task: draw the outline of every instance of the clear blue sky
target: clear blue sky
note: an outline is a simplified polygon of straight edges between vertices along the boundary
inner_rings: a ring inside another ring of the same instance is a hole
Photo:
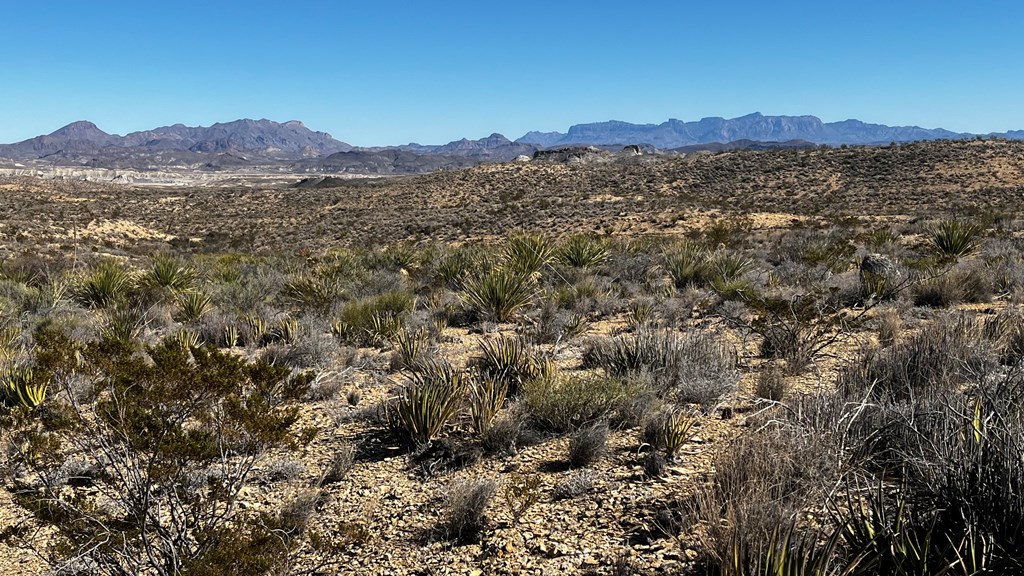
[[[47,133],[73,120],[90,119],[110,133],[123,133],[179,122],[198,126],[245,117],[300,121],[356,145],[435,143],[499,132],[514,139],[529,130],[565,130],[570,124],[615,119],[642,123],[713,116],[733,117],[757,111],[767,114],[814,114],[827,121],[855,118],[873,122],[979,132],[1024,128],[1024,42],[1020,42],[1024,3],[987,1],[735,2],[522,0],[502,2],[394,1],[379,2],[253,1],[9,1],[0,6],[0,143]]]

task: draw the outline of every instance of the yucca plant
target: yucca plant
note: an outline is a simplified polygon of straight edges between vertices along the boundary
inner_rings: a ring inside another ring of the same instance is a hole
[[[172,335],[172,340],[178,345],[186,350],[190,350],[199,346],[201,341],[199,333],[193,330],[181,330]]]
[[[420,362],[425,356],[428,348],[428,334],[424,329],[410,330],[402,328],[396,331],[393,336],[396,349],[403,366],[410,367],[414,366]]]
[[[561,262],[567,265],[579,268],[587,268],[602,264],[608,258],[608,245],[607,241],[593,236],[577,234],[568,238],[558,251],[558,257]]]
[[[223,332],[224,341],[226,347],[231,348],[237,345],[239,341],[239,328],[232,324],[224,325]]]
[[[539,376],[540,364],[524,338],[518,336],[500,335],[492,338],[479,340],[478,345],[481,355],[473,361],[485,378],[497,380],[504,383],[509,395],[516,395],[520,386],[526,381]]]
[[[151,288],[157,288],[172,292],[182,292],[194,289],[196,284],[196,273],[193,268],[184,264],[176,258],[166,255],[158,255],[153,258],[151,266],[141,278],[141,284]]]
[[[846,576],[857,573],[860,562],[856,557],[845,563],[835,561],[841,556],[839,530],[822,541],[817,534],[800,534],[793,523],[783,527],[774,527],[766,544],[760,546],[743,540],[740,531],[734,532],[731,540],[727,558],[722,559],[721,576]]]
[[[543,236],[523,233],[517,233],[509,237],[505,244],[503,252],[504,266],[519,275],[530,276],[539,273],[542,268],[553,260],[555,256],[555,248],[551,240]]]
[[[0,330],[0,358],[7,360],[11,359],[19,353],[21,347],[22,330],[20,326],[14,325],[5,325]]]
[[[0,378],[5,399],[8,406],[17,404],[30,409],[35,407],[45,401],[48,383],[44,382],[39,382],[35,372],[30,368],[22,366],[15,366],[5,371]]]
[[[103,261],[84,277],[73,293],[75,300],[82,305],[90,308],[101,309],[111,307],[117,302],[123,300],[136,284],[135,274],[125,266],[113,261]]]
[[[124,306],[120,306],[107,310],[103,317],[104,321],[100,331],[103,337],[124,343],[130,343],[140,336],[147,323],[145,311],[136,307]]]
[[[655,303],[653,299],[638,299],[630,302],[627,308],[626,315],[627,326],[635,330],[651,323],[655,309]]]
[[[293,343],[297,341],[300,335],[300,327],[298,321],[292,318],[280,318],[277,325],[268,333],[269,337],[275,341],[289,343]]]
[[[247,342],[247,346],[259,346],[267,335],[269,328],[265,320],[257,316],[253,315],[246,318],[245,323]]]
[[[753,261],[734,252],[726,250],[721,250],[712,255],[709,261],[709,266],[715,278],[716,279],[727,283],[732,282],[738,279],[753,267]]]
[[[714,276],[708,264],[706,254],[703,248],[693,242],[681,242],[667,249],[663,254],[663,265],[677,288],[699,287],[709,283]]]
[[[666,455],[668,460],[673,460],[678,450],[695,435],[693,430],[697,420],[693,417],[679,412],[674,411],[666,415],[661,433],[665,448]]]
[[[212,299],[208,294],[197,291],[182,292],[178,297],[179,317],[184,323],[194,323],[199,321],[208,313],[212,306]]]
[[[401,317],[387,312],[374,312],[370,318],[370,325],[366,328],[367,336],[367,340],[371,345],[380,346],[392,341],[402,330],[403,322]]]
[[[479,278],[470,279],[465,283],[463,296],[466,304],[484,318],[497,322],[507,322],[521,309],[530,304],[536,293],[536,283],[529,275],[506,268],[499,268]]]
[[[426,444],[435,437],[444,425],[457,411],[462,401],[466,386],[462,373],[452,367],[450,363],[440,360],[421,363],[411,375],[410,380],[398,401],[396,408],[398,422],[412,441],[418,445]]]
[[[503,381],[485,377],[477,377],[470,388],[470,415],[473,428],[478,434],[486,434],[490,428],[496,414],[500,411],[508,392],[508,384]]]
[[[283,286],[282,295],[289,300],[301,307],[319,310],[326,310],[337,300],[343,296],[344,292],[338,279],[331,277],[322,277],[314,275],[302,275],[291,279]]]
[[[975,252],[981,246],[981,235],[983,231],[980,225],[973,223],[955,219],[939,221],[929,231],[930,241],[934,249],[943,257],[955,259],[969,255]]]

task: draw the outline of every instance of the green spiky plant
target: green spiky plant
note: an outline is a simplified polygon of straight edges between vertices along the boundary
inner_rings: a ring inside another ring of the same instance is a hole
[[[467,306],[485,319],[497,322],[508,322],[517,312],[531,303],[537,292],[536,283],[530,275],[507,268],[499,268],[481,277],[468,280],[464,286],[463,298]]]
[[[204,292],[194,291],[189,291],[180,294],[178,298],[179,316],[182,321],[188,323],[194,323],[199,321],[209,312],[212,307],[212,300],[210,296]]]
[[[7,370],[0,376],[0,380],[7,405],[19,405],[31,409],[39,405],[45,400],[48,386],[48,382],[40,382],[32,368],[21,366],[15,366]]]
[[[686,241],[679,243],[666,249],[663,254],[663,266],[672,279],[676,287],[680,289],[703,286],[710,282],[714,275],[708,263],[706,252],[702,247],[695,243]]]
[[[108,308],[123,300],[136,285],[136,276],[134,272],[125,266],[115,261],[104,261],[98,265],[82,279],[73,292],[74,299],[80,304],[89,308],[100,309]]]
[[[197,277],[195,269],[182,263],[179,259],[168,255],[155,255],[153,259],[150,268],[145,272],[140,280],[141,285],[151,288],[161,289],[171,293],[188,291],[195,288]]]
[[[504,266],[519,275],[530,276],[538,274],[542,268],[553,260],[556,254],[555,248],[551,240],[543,236],[523,233],[517,233],[510,236],[506,241],[503,252]]]
[[[945,258],[956,259],[969,255],[977,251],[981,244],[982,227],[978,224],[955,219],[947,219],[936,223],[929,231],[929,240],[934,250]]]
[[[473,382],[470,388],[470,414],[473,430],[482,435],[488,432],[495,417],[502,407],[508,392],[508,385],[505,381],[484,377],[477,377]]]
[[[500,335],[492,338],[482,339],[477,343],[481,354],[475,361],[477,367],[485,377],[503,382],[507,389],[508,394],[513,396],[517,394],[520,387],[523,383],[538,376],[540,368],[540,362],[523,338],[518,336]]]
[[[608,241],[589,235],[578,234],[569,237],[558,250],[558,259],[566,265],[578,268],[589,268],[604,263],[608,256]]]
[[[697,422],[696,418],[691,416],[677,411],[673,411],[665,417],[661,433],[665,448],[667,459],[670,461],[674,459],[677,453],[694,435],[694,428]]]
[[[398,423],[414,444],[419,445],[427,444],[437,435],[444,425],[458,410],[466,390],[466,382],[462,373],[445,361],[434,360],[420,364],[410,376],[410,380],[398,401],[396,409]]]

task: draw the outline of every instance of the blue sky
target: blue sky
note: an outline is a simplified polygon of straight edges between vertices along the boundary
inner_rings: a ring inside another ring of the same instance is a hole
[[[500,132],[513,139],[530,130],[565,130],[570,124],[615,119],[641,123],[712,116],[734,117],[757,111],[767,114],[814,114],[827,121],[850,119],[978,132],[1024,129],[1024,44],[1019,39],[1024,3],[979,1],[885,2],[648,1],[644,3],[588,1],[434,2],[257,1],[93,2],[54,0],[47,2],[5,2],[0,12],[0,142],[11,142],[50,132],[74,120],[89,119],[108,132],[122,133],[175,123],[203,125],[245,117],[300,121],[355,145],[437,143]]]

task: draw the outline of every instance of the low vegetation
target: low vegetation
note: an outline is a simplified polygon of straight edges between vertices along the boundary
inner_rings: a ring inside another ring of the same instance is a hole
[[[697,215],[667,193],[637,201],[637,213],[665,215],[648,230],[621,230],[600,211],[620,200],[572,196],[580,221],[556,231],[525,227],[510,216],[518,197],[495,179],[507,207],[489,209],[495,233],[436,243],[421,235],[264,249],[272,240],[76,245],[58,254],[8,245],[0,269],[0,403],[4,498],[0,546],[56,574],[252,574],[371,573],[392,562],[420,563],[417,574],[443,571],[755,575],[1024,574],[1024,425],[1019,408],[1024,381],[1024,248],[1021,221],[988,205],[912,217],[829,213],[803,196],[776,201],[784,217],[745,209],[760,193],[752,182],[730,189],[706,172],[712,166],[733,183],[749,153],[672,160],[650,168],[618,166],[617,178],[644,183],[646,175],[705,183],[718,195]],[[940,149],[921,144],[881,152],[833,150],[829,158],[854,174],[859,162],[913,152],[940,160]],[[819,150],[767,154],[780,171],[825,162]],[[364,184],[371,198],[382,185],[403,191],[408,183]],[[480,225],[474,208],[463,215],[467,229]],[[555,215],[562,209],[553,196],[541,195]],[[401,229],[429,224],[411,217]]]

